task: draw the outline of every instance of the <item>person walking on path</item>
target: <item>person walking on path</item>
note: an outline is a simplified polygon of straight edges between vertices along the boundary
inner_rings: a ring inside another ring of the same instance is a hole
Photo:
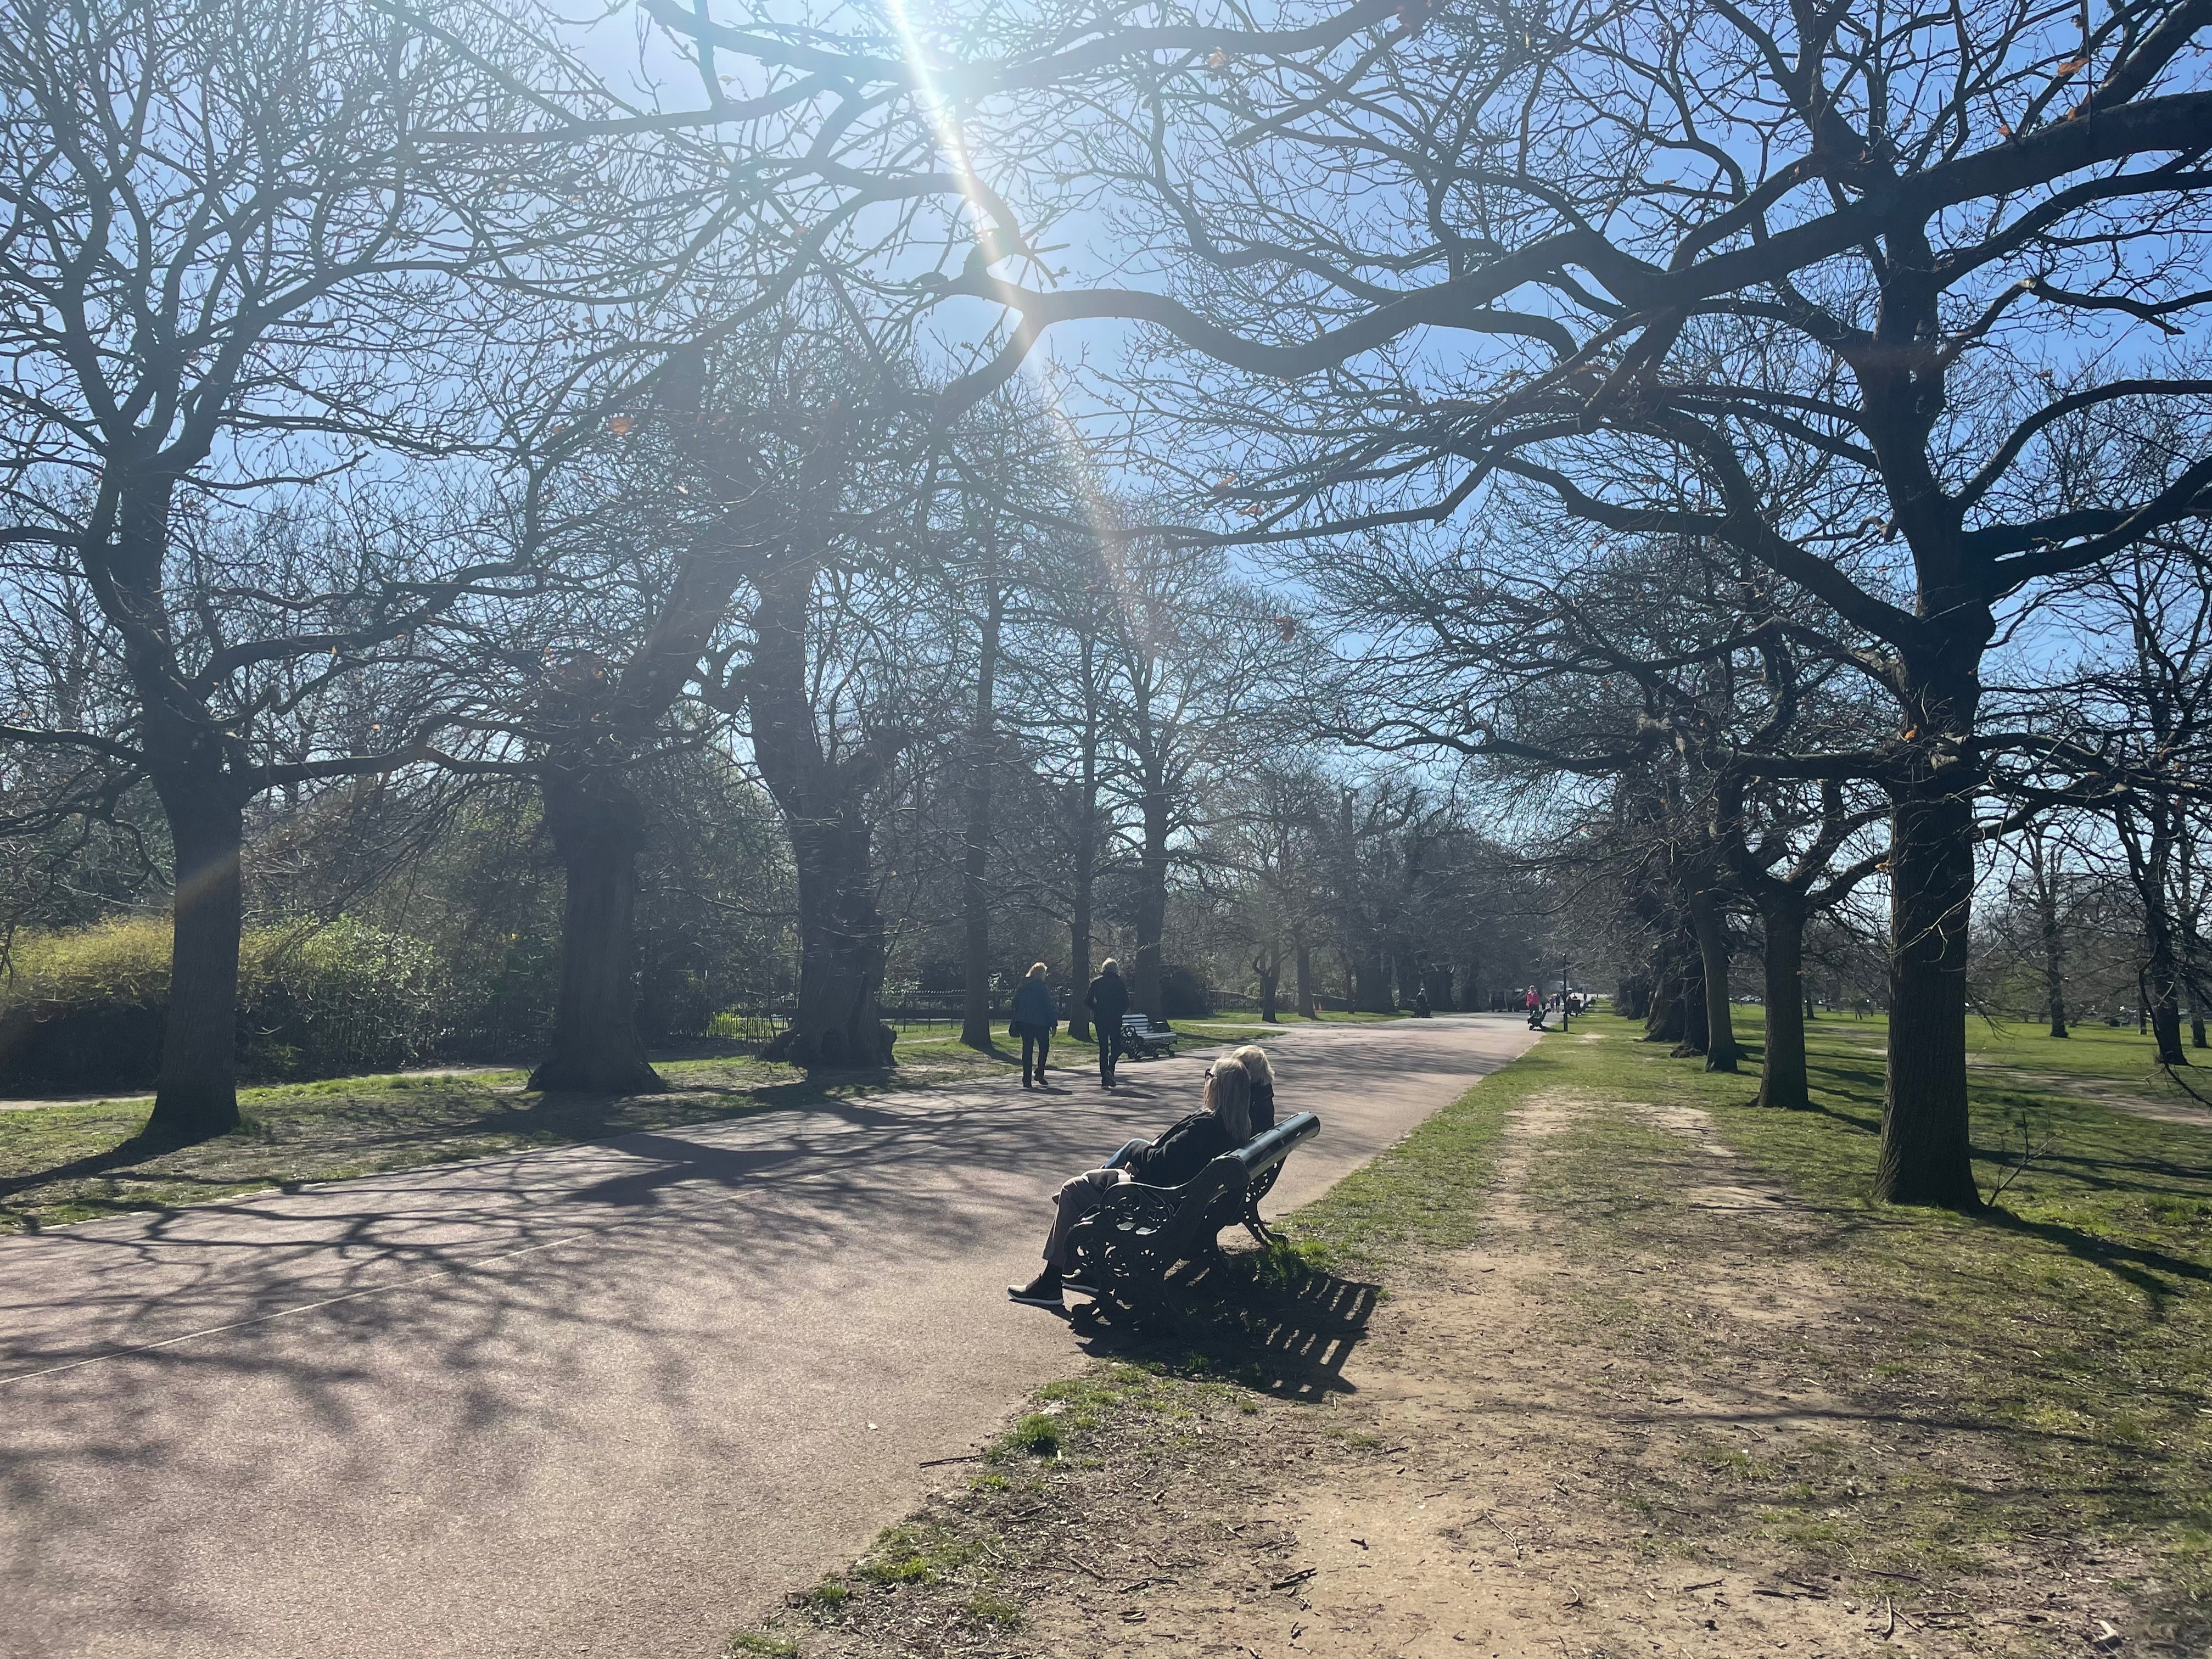
[[[1122,1030],[1121,1022],[1129,1007],[1129,993],[1115,960],[1109,957],[1102,963],[1100,974],[1090,985],[1085,1000],[1095,1019],[1101,1087],[1110,1090],[1115,1086],[1115,1073]]]
[[[1067,1241],[1076,1225],[1098,1208],[1112,1188],[1132,1180],[1163,1187],[1180,1186],[1194,1178],[1215,1158],[1242,1146],[1253,1134],[1249,1109],[1252,1080],[1245,1066],[1232,1056],[1216,1060],[1206,1079],[1201,1110],[1177,1122],[1121,1167],[1094,1169],[1068,1179],[1057,1194],[1055,1218],[1044,1246],[1044,1269],[1025,1285],[1007,1287],[1011,1299],[1028,1304],[1059,1308],[1073,1263]]]
[[[1012,999],[1011,1030],[1022,1040],[1024,1087],[1042,1086],[1051,1039],[1058,1025],[1058,1008],[1048,983],[1047,963],[1034,963]]]

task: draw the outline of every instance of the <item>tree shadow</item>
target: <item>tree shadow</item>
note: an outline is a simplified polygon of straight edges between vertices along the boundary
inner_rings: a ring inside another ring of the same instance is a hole
[[[2124,1244],[2062,1223],[2031,1220],[2000,1206],[1983,1208],[1975,1218],[2008,1231],[2034,1237],[2064,1249],[2069,1255],[2113,1274],[2142,1292],[2160,1316],[2182,1287],[2158,1276],[2212,1285],[2212,1270],[2197,1262],[2151,1248]]]
[[[178,1151],[222,1138],[229,1131],[211,1131],[196,1133],[142,1130],[113,1146],[50,1168],[0,1179],[0,1201],[45,1184],[106,1176]]]

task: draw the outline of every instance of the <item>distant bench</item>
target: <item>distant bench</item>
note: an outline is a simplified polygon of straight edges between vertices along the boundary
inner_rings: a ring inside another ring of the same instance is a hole
[[[1126,1014],[1121,1018],[1121,1048],[1124,1053],[1142,1058],[1160,1054],[1172,1055],[1182,1036],[1164,1024],[1154,1025],[1146,1014],[1137,1012]]]
[[[1211,1162],[1190,1181],[1178,1187],[1158,1187],[1132,1181],[1108,1189],[1098,1208],[1073,1230],[1068,1241],[1075,1268],[1066,1277],[1077,1286],[1129,1305],[1157,1299],[1169,1271],[1179,1262],[1218,1256],[1218,1233],[1240,1221],[1262,1244],[1271,1237],[1257,1206],[1275,1183],[1291,1152],[1319,1133],[1320,1120],[1311,1112],[1300,1112]],[[1104,1167],[1121,1168],[1149,1141],[1127,1142]]]

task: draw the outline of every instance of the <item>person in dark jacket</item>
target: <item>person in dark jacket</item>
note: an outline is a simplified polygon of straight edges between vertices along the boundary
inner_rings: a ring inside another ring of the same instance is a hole
[[[1194,1178],[1217,1156],[1242,1146],[1252,1133],[1249,1121],[1250,1078],[1243,1066],[1231,1056],[1217,1061],[1207,1075],[1202,1109],[1181,1121],[1120,1168],[1091,1170],[1068,1180],[1057,1194],[1057,1215],[1044,1247],[1044,1269],[1027,1285],[1008,1287],[1012,1299],[1033,1305],[1060,1307],[1066,1273],[1070,1266],[1067,1239],[1077,1224],[1097,1208],[1111,1188],[1133,1180],[1163,1187],[1180,1186]]]
[[[1058,1007],[1048,981],[1048,969],[1044,963],[1034,963],[1012,999],[1011,1030],[1022,1040],[1024,1089],[1034,1086],[1042,1086],[1051,1038],[1058,1025]]]
[[[1085,996],[1085,1005],[1093,1013],[1101,1086],[1111,1090],[1115,1085],[1115,1074],[1122,1030],[1121,1022],[1129,1009],[1129,993],[1115,960],[1109,958],[1102,963],[1100,974],[1091,984]]]
[[[1250,1135],[1256,1136],[1273,1127],[1277,1121],[1274,1100],[1274,1079],[1271,1062],[1264,1049],[1256,1045],[1245,1045],[1234,1050],[1230,1057],[1243,1066],[1250,1079],[1251,1090],[1249,1109]]]

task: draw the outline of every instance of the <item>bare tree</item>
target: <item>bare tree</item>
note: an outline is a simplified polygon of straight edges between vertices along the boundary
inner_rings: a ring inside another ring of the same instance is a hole
[[[408,458],[477,453],[484,438],[471,387],[501,311],[617,256],[626,276],[639,275],[640,222],[613,152],[598,143],[507,145],[501,138],[608,112],[587,76],[513,24],[458,3],[416,12],[305,0],[159,0],[159,3],[16,7],[0,40],[1,352],[15,368],[0,394],[0,466],[13,545],[53,548],[80,574],[116,641],[133,708],[127,732],[15,729],[14,740],[95,751],[146,776],[161,803],[175,862],[174,953],[161,1075],[149,1128],[164,1135],[218,1133],[236,1121],[234,1033],[242,808],[261,791],[392,767],[416,753],[422,732],[389,722],[301,758],[275,758],[256,732],[272,705],[395,649],[458,596],[511,573],[464,539],[429,558],[368,562],[333,586],[277,592],[204,564],[232,532],[223,504]]]
[[[2059,574],[2102,566],[2148,534],[2212,507],[2212,456],[2199,434],[2136,470],[2134,499],[2083,507],[2057,491],[2053,428],[2072,410],[2117,399],[2178,400],[2202,414],[2208,383],[2145,358],[2140,372],[2089,386],[2071,372],[2084,325],[2160,328],[2200,304],[2203,134],[2212,128],[2203,0],[2123,0],[2099,17],[2010,3],[1944,15],[1837,8],[1753,14],[1723,0],[1640,3],[1567,15],[1352,6],[1304,27],[1255,28],[1240,12],[1134,25],[1088,13],[1006,15],[1001,57],[966,62],[952,38],[905,56],[807,35],[807,68],[901,96],[931,121],[958,88],[965,156],[1036,157],[1025,178],[1010,161],[988,186],[954,169],[980,254],[932,291],[1004,306],[1003,349],[949,396],[955,404],[1009,375],[1048,328],[1083,318],[1141,320],[1218,372],[1169,366],[1145,389],[1192,427],[1224,428],[1247,454],[1231,498],[1252,511],[1247,538],[1289,539],[1454,514],[1495,489],[1534,491],[1565,517],[1618,531],[1717,538],[1765,568],[1898,704],[1896,735],[1837,768],[1881,777],[1892,799],[1892,1027],[1879,1189],[1887,1199],[1972,1206],[1963,1020],[1984,657],[2007,597]],[[1028,250],[1018,211],[1107,191],[1163,289],[1046,284],[995,267]],[[763,17],[717,25],[668,1],[657,13],[691,38],[775,64],[800,61],[799,35]],[[1785,436],[1825,458],[1818,490],[1771,490],[1764,446]],[[1194,477],[1206,452],[1188,442],[1176,453]],[[1451,349],[1413,350],[1420,332],[1449,337]],[[1036,145],[1040,124],[1069,145]]]

